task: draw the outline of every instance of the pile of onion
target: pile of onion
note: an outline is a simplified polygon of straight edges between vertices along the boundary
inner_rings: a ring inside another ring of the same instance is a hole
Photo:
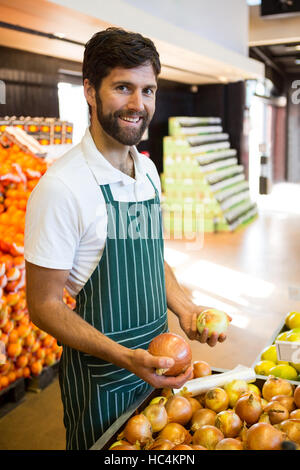
[[[263,386],[262,391],[263,398],[268,401],[270,401],[273,397],[277,395],[281,395],[292,396],[293,394],[293,387],[291,383],[284,379],[270,375],[267,379]]]
[[[175,376],[185,372],[191,364],[192,358],[192,352],[190,346],[185,339],[178,335],[173,333],[164,333],[159,335],[152,340],[149,346],[148,351],[152,355],[172,358],[175,362],[173,366],[168,369],[157,369],[156,372],[158,375]]]
[[[165,401],[163,396],[158,403],[151,403],[143,410],[143,414],[147,417],[151,425],[153,433],[158,432],[163,429],[168,422],[168,417],[166,409],[164,405]]]
[[[247,448],[250,450],[281,450],[281,445],[285,438],[284,434],[279,430],[270,424],[266,423],[256,423],[250,427],[247,431]]]
[[[158,436],[161,439],[165,439],[171,441],[174,445],[185,444],[189,444],[191,441],[191,436],[189,432],[182,425],[178,423],[168,423],[160,432]]]
[[[251,425],[255,424],[258,420],[263,411],[260,398],[256,395],[251,393],[242,396],[237,400],[235,408],[235,413],[239,416],[242,421],[247,423],[247,425]]]

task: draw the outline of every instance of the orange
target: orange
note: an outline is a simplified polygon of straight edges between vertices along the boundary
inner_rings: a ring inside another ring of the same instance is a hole
[[[6,388],[9,384],[9,380],[7,376],[0,376],[0,389]]]
[[[36,351],[36,356],[37,358],[42,360],[43,359],[44,359],[46,355],[46,351],[45,348],[42,347],[40,348]]]
[[[42,371],[43,367],[42,363],[39,359],[38,361],[35,361],[31,366],[31,371],[33,375],[40,375]]]
[[[30,327],[27,325],[19,325],[17,329],[18,334],[20,338],[26,338],[30,332]]]
[[[4,326],[2,328],[2,332],[6,333],[7,334],[8,334],[13,330],[14,326],[14,322],[12,320],[8,320]]]
[[[33,344],[34,345],[36,341],[36,335],[32,332],[30,332],[26,337],[24,341],[24,345],[27,347],[32,348]]]
[[[19,356],[16,361],[16,364],[18,368],[22,368],[26,367],[28,363],[28,359],[27,355],[23,354]]]
[[[51,348],[52,347],[55,340],[52,336],[48,335],[47,336],[44,340],[43,338],[43,346],[49,348]]]
[[[53,366],[51,365],[55,364],[56,360],[56,355],[53,353],[48,353],[45,357],[44,364],[48,366]]]
[[[30,377],[31,373],[31,371],[29,367],[24,367],[23,372],[23,377],[26,378]]]
[[[21,353],[22,351],[22,347],[20,343],[9,343],[7,346],[6,352],[8,357],[14,358],[18,357]]]
[[[8,342],[9,343],[16,343],[19,337],[19,335],[17,329],[13,329],[10,333],[9,335]]]
[[[14,382],[17,378],[16,373],[15,371],[10,371],[7,375],[7,377],[10,383]]]

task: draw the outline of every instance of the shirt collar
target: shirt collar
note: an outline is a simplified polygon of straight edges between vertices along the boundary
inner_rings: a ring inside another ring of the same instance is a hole
[[[125,174],[110,164],[97,148],[88,127],[81,141],[81,146],[84,157],[96,180],[99,185],[108,184],[119,182],[123,183],[125,185],[137,183],[138,184],[145,183],[147,178],[142,166],[141,157],[135,146],[130,147],[130,152],[134,162],[135,172],[135,179]]]

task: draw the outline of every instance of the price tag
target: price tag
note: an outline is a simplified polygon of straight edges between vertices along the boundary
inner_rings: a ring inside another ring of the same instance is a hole
[[[300,343],[298,342],[276,341],[275,340],[277,355],[277,357],[279,361],[286,361],[291,362],[296,364],[300,364]]]

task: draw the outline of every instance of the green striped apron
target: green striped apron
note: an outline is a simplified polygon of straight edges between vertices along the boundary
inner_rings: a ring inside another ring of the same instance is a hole
[[[99,185],[105,200],[108,218],[106,244],[100,261],[89,279],[76,297],[76,311],[82,318],[111,339],[131,349],[140,348],[147,349],[151,339],[168,330],[164,267],[164,253],[162,223],[159,194],[148,174],[147,176],[155,190],[155,198],[139,202],[120,202],[114,200],[109,185]],[[89,449],[120,415],[143,394],[151,391],[152,387],[134,374],[105,361],[63,345],[63,352],[60,363],[59,376],[64,413],[64,424],[66,428],[66,446],[68,450]]]

